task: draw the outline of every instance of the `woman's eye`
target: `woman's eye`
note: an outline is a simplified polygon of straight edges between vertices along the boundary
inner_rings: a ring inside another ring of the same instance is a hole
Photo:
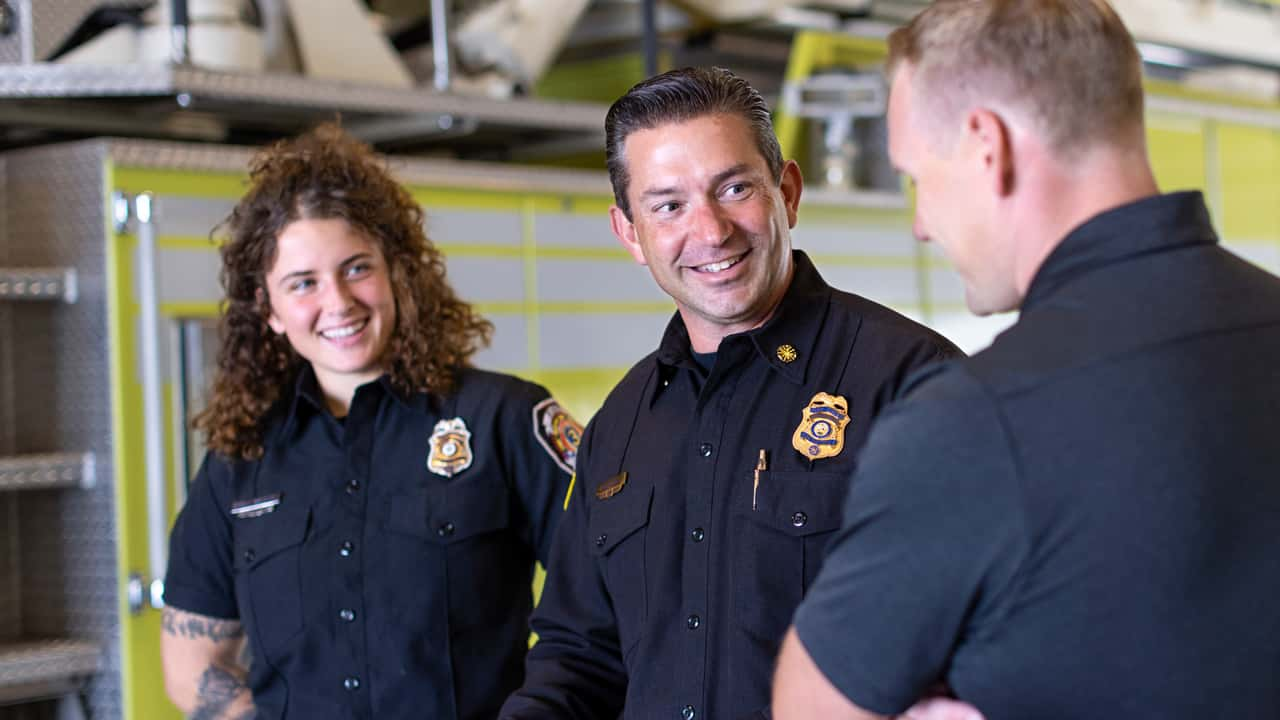
[[[351,265],[347,269],[347,277],[357,277],[366,274],[372,270],[371,265],[364,263],[359,263]]]
[[[315,282],[314,280],[307,278],[294,280],[289,286],[289,290],[292,292],[299,292],[307,290],[314,286]]]

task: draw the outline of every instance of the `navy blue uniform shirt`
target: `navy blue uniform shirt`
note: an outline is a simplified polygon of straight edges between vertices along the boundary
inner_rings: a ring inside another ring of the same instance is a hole
[[[540,640],[530,652],[525,685],[503,708],[501,718],[583,718],[733,719],[753,716],[767,707],[773,660],[792,613],[821,564],[825,544],[837,527],[850,473],[873,416],[908,373],[926,363],[959,354],[951,344],[937,334],[885,308],[827,286],[804,253],[796,251],[794,277],[776,313],[763,327],[723,339],[708,373],[691,356],[689,337],[677,313],[656,352],[636,365],[612,393],[587,430],[568,507],[548,565],[547,584],[533,623]],[[810,403],[820,392],[844,398],[844,414],[832,402]],[[816,442],[803,441],[806,455],[792,445],[798,429]],[[756,488],[756,473],[762,449],[766,459]]]
[[[461,369],[455,393],[443,400],[424,394],[401,395],[385,377],[358,388],[345,421],[336,421],[328,411],[309,365],[268,420],[262,460],[233,462],[208,454],[173,531],[165,602],[181,610],[243,622],[253,657],[248,681],[260,719],[321,720],[423,717],[474,720],[493,719],[504,696],[520,684],[528,641],[534,559],[545,560],[568,483],[572,450],[545,428],[568,419],[541,387],[505,375]],[[243,508],[276,502],[269,512],[243,512]],[[428,468],[434,450],[437,470],[451,466],[452,476]]]
[[[1045,261],[1031,284],[1019,322],[981,354],[925,372],[876,424],[847,501],[847,518],[817,582],[795,617],[799,637],[825,676],[857,705],[882,714],[898,714],[942,678],[991,720],[1278,718],[1280,714],[1280,307],[1280,280],[1219,247],[1198,192],[1151,197],[1104,213],[1071,232]]]

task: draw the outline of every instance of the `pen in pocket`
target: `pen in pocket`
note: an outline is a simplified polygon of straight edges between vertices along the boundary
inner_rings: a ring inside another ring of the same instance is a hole
[[[760,449],[754,474],[752,506],[753,511],[757,509],[757,495],[760,479],[760,472],[767,470],[766,449]]]

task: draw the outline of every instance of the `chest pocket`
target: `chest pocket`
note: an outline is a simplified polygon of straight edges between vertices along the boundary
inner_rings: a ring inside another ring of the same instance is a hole
[[[641,638],[647,612],[646,583],[647,574],[645,545],[654,488],[633,483],[617,494],[604,500],[592,499],[587,538],[591,552],[600,563],[617,619],[620,645],[625,660]]]
[[[737,514],[737,526],[743,530],[738,540],[743,544],[742,552],[735,553],[734,587],[738,605],[736,610],[745,631],[771,643],[779,641],[803,595],[818,573],[827,543],[841,524],[843,505],[850,479],[850,474],[809,472],[761,472],[755,511],[748,506]]]
[[[510,495],[505,485],[497,481],[478,480],[471,482],[440,483],[397,495],[391,500],[386,525],[392,531],[416,536],[434,543],[449,545],[458,544],[478,536],[502,530],[509,525]]]
[[[233,544],[237,599],[244,624],[269,659],[304,628],[304,611],[302,603],[302,548],[311,526],[311,508],[300,506],[289,507],[286,501],[276,511],[257,517],[232,520],[234,539]]]

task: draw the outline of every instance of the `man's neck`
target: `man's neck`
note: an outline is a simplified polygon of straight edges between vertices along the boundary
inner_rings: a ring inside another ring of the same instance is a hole
[[[1039,191],[1031,196],[1031,202],[1015,221],[1017,255],[1015,267],[1015,283],[1020,296],[1025,297],[1031,283],[1046,259],[1071,232],[1099,214],[1159,193],[1144,149],[1140,145],[1132,149],[1107,146],[1078,154],[1062,162],[1048,164],[1037,178],[1032,179]]]

